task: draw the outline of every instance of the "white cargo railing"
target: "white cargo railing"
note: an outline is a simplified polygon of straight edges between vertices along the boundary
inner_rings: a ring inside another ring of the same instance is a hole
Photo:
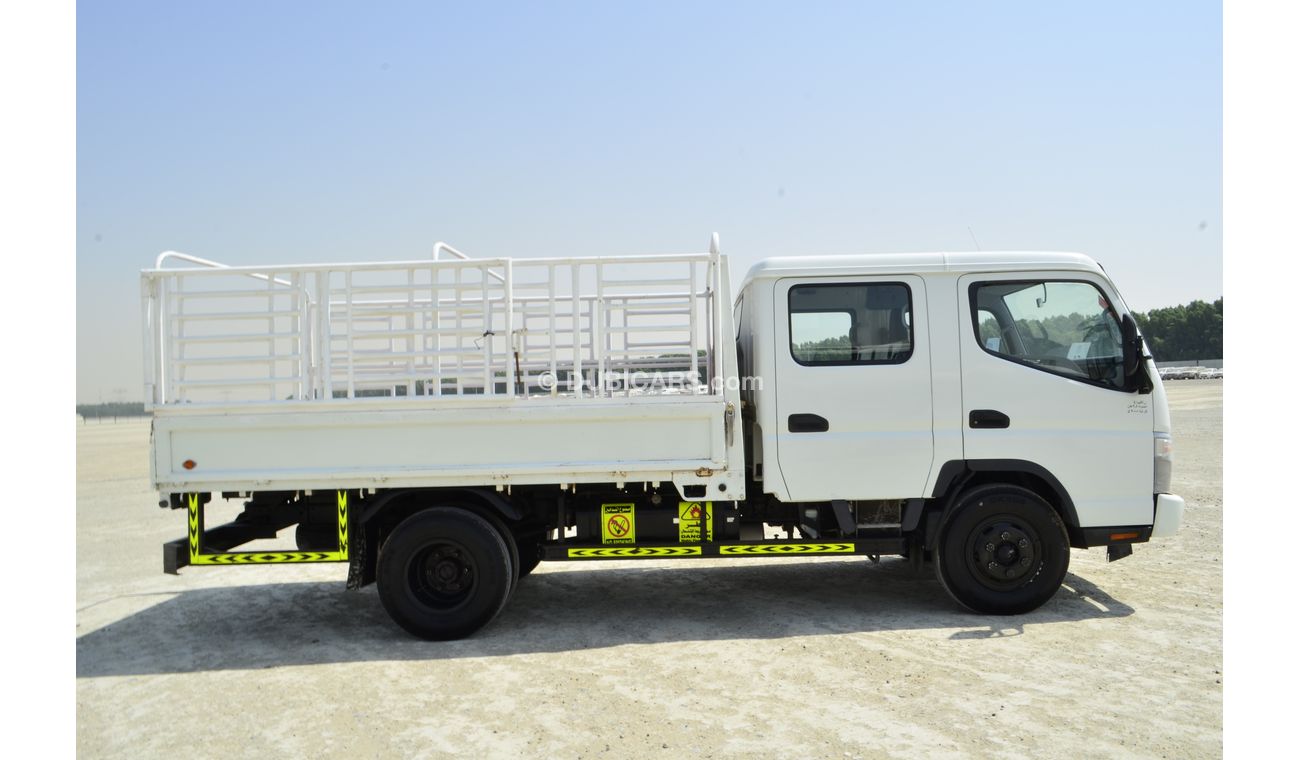
[[[716,393],[714,382],[720,259],[715,235],[709,253],[660,256],[528,259],[473,259],[443,243],[436,244],[432,260],[365,264],[232,266],[169,251],[159,256],[154,269],[142,272],[145,399],[148,405],[330,401],[378,396],[407,398],[486,395],[526,398],[593,398],[646,393]],[[165,269],[172,260],[198,266]]]

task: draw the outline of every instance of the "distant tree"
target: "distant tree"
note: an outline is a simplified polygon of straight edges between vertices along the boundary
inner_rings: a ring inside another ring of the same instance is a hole
[[[1134,316],[1151,352],[1158,361],[1186,361],[1208,359],[1222,359],[1223,351],[1222,331],[1223,315],[1223,300],[1222,296],[1212,303],[1197,300],[1185,305],[1155,309],[1145,313],[1135,311]]]
[[[848,361],[852,359],[852,347],[848,335],[843,335],[815,341],[805,341],[794,345],[794,355],[802,361]]]
[[[1158,361],[1222,360],[1222,329],[1223,299],[1219,298],[1212,303],[1197,300],[1185,305],[1155,309],[1148,312],[1134,312],[1134,317],[1152,353]],[[1017,320],[1018,330],[1023,340],[1042,348],[1058,345],[1069,345],[1085,318],[1078,314],[1055,316],[1040,320]],[[987,318],[979,324],[980,341],[987,345],[990,338],[1000,337],[997,323],[991,318]]]
[[[89,404],[76,404],[76,414],[84,419],[88,419],[147,416],[148,414],[144,409],[144,404],[140,402],[131,403],[117,402]]]

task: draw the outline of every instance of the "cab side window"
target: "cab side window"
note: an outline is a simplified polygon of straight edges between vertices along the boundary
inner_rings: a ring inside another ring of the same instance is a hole
[[[975,283],[971,288],[971,299],[975,333],[981,347],[991,354],[1038,369],[1071,378],[1120,390],[1125,389],[1120,328],[1117,313],[1104,294],[1090,282],[1035,280]]]
[[[913,347],[911,297],[910,289],[903,283],[839,283],[824,285],[797,285],[789,290],[790,350],[795,361],[804,366],[824,366],[903,363],[911,356]]]

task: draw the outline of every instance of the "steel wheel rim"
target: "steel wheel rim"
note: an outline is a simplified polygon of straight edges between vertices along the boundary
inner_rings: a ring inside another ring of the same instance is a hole
[[[420,604],[443,611],[450,611],[461,607],[469,600],[478,584],[478,564],[470,553],[458,543],[447,540],[439,540],[423,547],[413,555],[407,566],[408,586]]]
[[[1010,515],[997,515],[983,521],[969,533],[965,555],[968,568],[975,579],[986,587],[1003,590],[1020,586],[1036,576],[1043,559],[1042,543],[1038,533],[1033,527]]]

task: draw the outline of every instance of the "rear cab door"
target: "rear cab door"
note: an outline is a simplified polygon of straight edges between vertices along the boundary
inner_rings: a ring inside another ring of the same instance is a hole
[[[890,499],[922,496],[934,453],[930,353],[925,280],[915,275],[866,276],[784,278],[775,282],[774,298],[777,432],[777,459],[788,497],[792,501],[823,501],[833,499]]]

